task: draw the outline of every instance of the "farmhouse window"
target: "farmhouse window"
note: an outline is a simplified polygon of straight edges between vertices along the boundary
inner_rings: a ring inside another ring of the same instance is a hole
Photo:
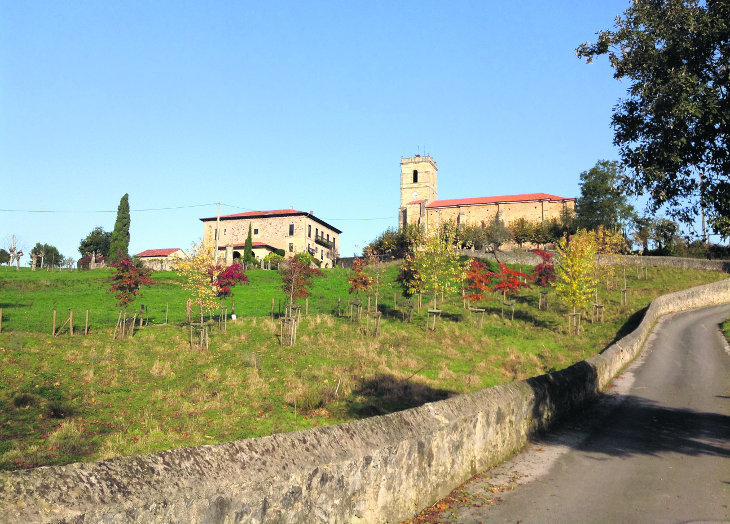
[[[258,235],[259,233],[259,231],[256,227],[254,230],[253,228],[253,233],[254,235]]]
[[[289,225],[289,236],[293,236],[294,234],[294,224],[292,223],[290,224]]]
[[[308,237],[312,238],[311,237],[311,225],[312,224],[308,225]]]
[[[418,172],[417,170],[413,170],[413,183],[418,183]]]

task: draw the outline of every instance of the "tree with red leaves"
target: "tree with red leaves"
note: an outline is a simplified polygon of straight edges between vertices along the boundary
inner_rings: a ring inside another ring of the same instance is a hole
[[[517,294],[523,288],[529,288],[530,284],[527,280],[530,278],[527,274],[520,271],[510,269],[504,264],[499,264],[499,272],[493,274],[494,290],[502,292],[505,303],[509,304],[512,308],[512,320],[514,320],[514,302],[508,303],[506,301],[507,298]],[[502,317],[504,317],[504,308],[502,308]]]
[[[549,287],[555,280],[555,274],[553,262],[553,254],[535,248],[532,252],[539,256],[543,261],[535,267],[532,274],[532,278],[535,284],[539,287]]]
[[[318,269],[304,264],[295,258],[290,258],[281,262],[279,266],[279,270],[283,283],[282,288],[289,297],[290,304],[293,304],[296,299],[308,297],[310,293],[311,281],[311,277],[325,277],[324,273]]]
[[[126,310],[129,304],[133,302],[136,296],[140,294],[140,288],[144,285],[152,285],[155,283],[150,280],[151,269],[143,267],[137,267],[131,259],[127,256],[122,256],[121,260],[115,264],[110,265],[116,269],[116,274],[111,276],[111,286],[106,292],[114,292],[117,299],[117,305]]]
[[[248,277],[244,274],[241,264],[234,264],[223,269],[219,266],[211,269],[211,273],[213,277],[212,283],[217,297],[221,299],[232,296],[232,292],[231,288],[240,283],[248,285],[249,281]]]
[[[504,264],[499,264],[499,272],[493,274],[494,289],[502,292],[504,297],[516,295],[522,288],[529,288],[531,283],[527,282],[529,276],[525,273],[515,270],[510,269]]]
[[[472,259],[466,272],[466,280],[467,284],[466,289],[467,292],[465,296],[472,302],[478,302],[485,299],[485,292],[491,291],[492,278],[495,274],[489,270],[487,264],[475,259]]]
[[[373,282],[373,278],[363,272],[368,263],[364,259],[356,258],[353,262],[353,266],[352,268],[355,274],[354,276],[347,279],[351,286],[349,290],[350,295],[354,293],[358,295],[361,292],[366,292],[372,289]]]

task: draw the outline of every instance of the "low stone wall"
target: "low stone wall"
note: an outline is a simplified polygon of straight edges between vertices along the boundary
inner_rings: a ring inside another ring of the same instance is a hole
[[[505,459],[554,422],[596,395],[638,352],[655,321],[662,314],[704,306],[730,302],[730,279],[660,297],[650,305],[638,329],[601,353],[559,372],[502,385],[397,413],[350,423],[217,445],[180,449],[154,454],[14,472],[0,473],[0,513],[7,522],[391,522],[402,520],[442,497],[471,476]]]
[[[654,267],[658,266],[697,270],[723,272],[730,273],[730,260],[714,260],[691,258],[652,256],[625,256],[618,260],[619,257],[608,255],[599,255],[598,260],[600,264],[613,264],[622,263],[627,265],[636,266],[636,265]]]
[[[597,261],[599,265],[610,265],[623,264],[631,266],[645,266],[654,267],[659,266],[698,270],[713,271],[730,273],[730,260],[712,260],[692,258],[652,256],[629,256],[597,255]],[[524,250],[498,251],[496,254],[488,251],[470,250],[459,250],[459,254],[471,257],[476,257],[511,264],[536,265],[541,262],[541,258],[530,251]]]

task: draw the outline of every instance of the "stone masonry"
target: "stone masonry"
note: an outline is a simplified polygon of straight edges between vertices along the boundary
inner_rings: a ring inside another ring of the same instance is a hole
[[[296,253],[308,252],[321,263],[321,267],[332,267],[337,258],[340,230],[309,213],[292,209],[287,210],[259,211],[220,216],[220,237],[217,242],[220,250],[225,251],[225,264],[231,264],[242,255],[250,224],[257,258],[262,258],[275,249],[283,250],[286,256],[292,256]],[[201,218],[204,229],[203,241],[216,242],[217,217]]]
[[[406,224],[418,224],[427,232],[437,230],[441,224],[450,223],[461,226],[485,226],[498,216],[507,225],[520,218],[536,223],[559,218],[564,209],[574,210],[576,199],[556,196],[545,193],[536,193],[488,197],[437,200],[437,179],[438,171],[435,161],[429,156],[418,156],[401,159],[399,228]]]

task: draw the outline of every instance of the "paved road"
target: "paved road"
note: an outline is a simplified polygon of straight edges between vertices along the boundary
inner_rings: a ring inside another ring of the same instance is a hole
[[[675,522],[730,520],[730,355],[717,325],[730,316],[730,304],[677,314],[665,318],[655,329],[642,354],[615,382],[608,395],[585,413],[542,441],[532,445],[515,459],[481,475],[443,501],[449,508],[438,515],[438,522]]]

